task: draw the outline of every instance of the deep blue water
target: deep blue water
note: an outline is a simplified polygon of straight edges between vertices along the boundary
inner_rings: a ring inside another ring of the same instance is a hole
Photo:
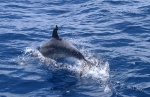
[[[0,97],[150,97],[150,0],[0,0]],[[56,61],[45,58],[35,49],[50,39],[52,31],[56,24],[60,27],[59,32],[58,32],[61,37],[69,41],[77,47],[89,61],[93,62],[97,66],[91,67],[93,68],[84,67],[83,75],[80,78],[80,65],[84,63],[72,58]]]

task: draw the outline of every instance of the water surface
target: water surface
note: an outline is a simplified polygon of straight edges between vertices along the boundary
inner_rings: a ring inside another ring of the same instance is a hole
[[[5,97],[31,97],[35,96],[44,97],[150,97],[150,23],[150,1],[148,0],[97,0],[55,0],[6,0],[8,1],[0,0],[0,96]],[[69,41],[77,47],[82,52],[85,57],[96,65],[98,65],[91,68],[84,67],[83,77],[80,77],[80,67],[83,63],[75,59],[71,58],[58,61],[59,62],[45,58],[35,49],[50,39],[52,30],[57,24],[60,28],[58,34],[63,38]]]

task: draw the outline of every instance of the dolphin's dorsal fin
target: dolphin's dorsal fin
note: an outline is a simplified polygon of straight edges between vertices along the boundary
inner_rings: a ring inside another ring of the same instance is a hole
[[[52,36],[54,38],[59,38],[57,31],[58,29],[57,24],[53,31]]]
[[[58,40],[63,40],[58,36],[57,29],[58,31],[58,27],[57,24],[53,31],[52,36],[54,38]]]

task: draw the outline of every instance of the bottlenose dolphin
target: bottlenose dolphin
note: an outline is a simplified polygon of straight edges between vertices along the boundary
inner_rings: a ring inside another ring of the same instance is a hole
[[[89,64],[89,62],[91,66],[91,62],[88,61],[88,59],[87,61],[83,55],[77,48],[67,41],[59,37],[57,31],[58,31],[58,27],[57,24],[53,31],[51,39],[46,43],[43,45],[38,49],[40,53],[44,56],[48,58],[54,59],[54,60],[62,58],[71,57],[76,58],[80,60],[83,60]]]

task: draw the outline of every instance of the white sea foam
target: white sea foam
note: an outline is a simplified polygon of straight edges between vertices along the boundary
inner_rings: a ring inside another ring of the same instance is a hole
[[[95,66],[90,67],[83,62],[81,61],[76,60],[69,58],[68,61],[75,61],[75,65],[74,63],[73,65],[68,62],[57,62],[54,60],[47,58],[44,57],[37,49],[31,48],[26,48],[24,52],[25,52],[25,53],[28,57],[31,56],[35,58],[33,59],[37,59],[42,63],[40,64],[44,63],[48,68],[52,70],[53,69],[57,68],[58,69],[67,69],[69,70],[77,73],[80,74],[82,70],[82,76],[80,77],[85,78],[90,78],[95,81],[100,82],[102,83],[104,88],[104,92],[109,92],[110,90],[109,86],[107,82],[108,82],[110,76],[109,75],[109,64],[106,60],[106,62],[104,62],[101,60],[96,58],[92,58],[89,54],[90,58],[86,58],[95,65]]]

